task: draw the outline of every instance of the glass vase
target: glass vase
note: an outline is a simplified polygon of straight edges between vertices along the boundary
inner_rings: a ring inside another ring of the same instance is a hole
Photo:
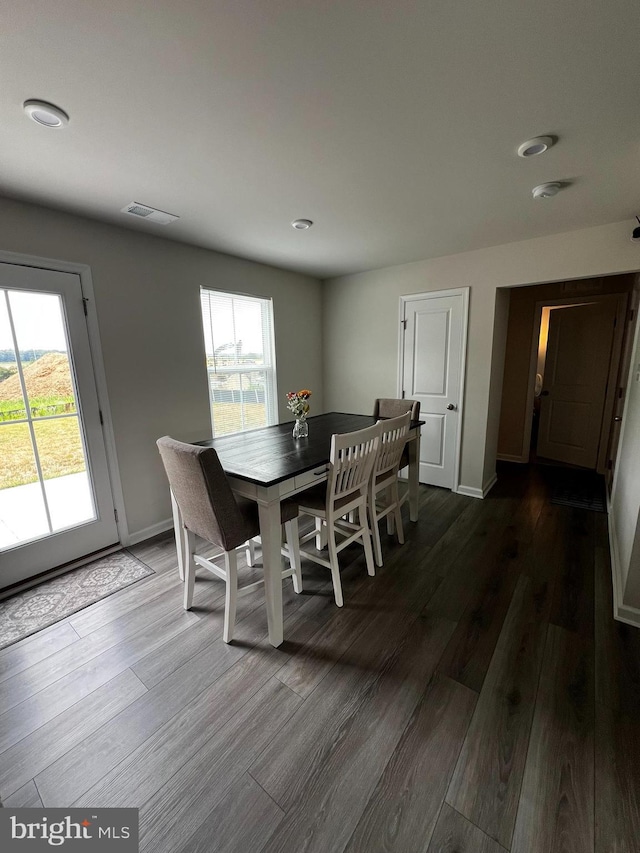
[[[308,437],[309,431],[306,415],[302,415],[297,417],[293,429],[292,434],[295,439]]]

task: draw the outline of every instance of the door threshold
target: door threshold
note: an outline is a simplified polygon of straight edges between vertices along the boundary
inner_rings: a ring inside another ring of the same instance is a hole
[[[591,471],[595,473],[596,469],[595,465],[590,467],[577,465],[570,463],[551,459],[544,457],[536,456],[530,460],[531,464],[536,464],[547,467],[562,468],[562,469],[586,472],[587,471]]]

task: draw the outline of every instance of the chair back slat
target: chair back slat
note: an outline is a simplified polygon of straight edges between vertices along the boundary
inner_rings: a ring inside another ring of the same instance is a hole
[[[379,477],[387,472],[393,472],[397,471],[408,437],[411,417],[411,413],[408,411],[399,417],[379,421],[379,426],[381,430],[380,439],[375,465],[375,476]]]
[[[379,443],[380,425],[375,425],[366,429],[350,433],[333,435],[332,439],[327,490],[329,503],[351,496],[356,499],[360,494],[364,494],[374,465]]]

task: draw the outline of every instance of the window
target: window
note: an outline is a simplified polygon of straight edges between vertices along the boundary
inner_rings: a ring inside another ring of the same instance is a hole
[[[201,288],[201,301],[213,435],[218,436],[262,427],[277,422],[277,407],[272,304],[271,300],[220,292]]]

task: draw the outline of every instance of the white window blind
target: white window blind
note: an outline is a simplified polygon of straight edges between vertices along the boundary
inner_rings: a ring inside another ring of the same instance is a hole
[[[201,302],[213,435],[219,436],[265,426],[277,422],[277,409],[272,300],[227,293],[201,288]]]

